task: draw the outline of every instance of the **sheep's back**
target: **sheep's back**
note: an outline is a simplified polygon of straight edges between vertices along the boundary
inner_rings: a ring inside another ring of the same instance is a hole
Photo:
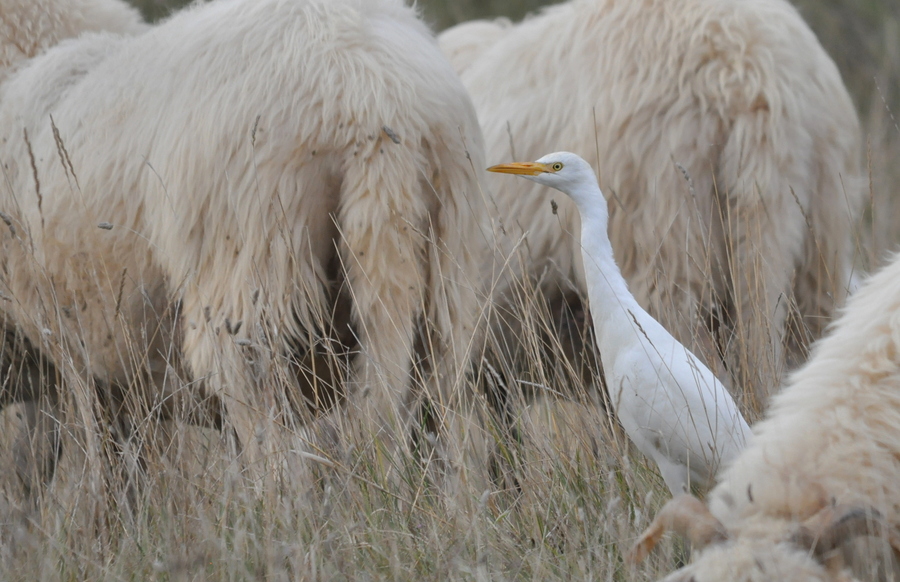
[[[388,193],[375,188],[369,192],[397,210],[391,228],[406,220],[426,233],[432,224],[468,264],[462,242],[480,231],[483,213],[472,212],[472,203],[481,203],[477,177],[484,165],[480,131],[468,97],[425,26],[400,2],[265,2],[223,2],[189,8],[143,34],[108,47],[108,54],[66,82],[66,90],[41,108],[52,112],[55,128],[45,121],[30,137],[39,167],[42,206],[30,197],[22,214],[30,216],[30,233],[39,254],[79,254],[116,263],[102,268],[113,283],[125,268],[111,257],[138,257],[143,270],[155,269],[174,293],[201,283],[217,290],[201,308],[216,320],[242,321],[254,313],[261,288],[272,320],[304,322],[301,304],[325,302],[343,220],[373,221],[376,217],[342,214],[341,190],[348,167],[378,168],[395,162],[408,169],[403,188]],[[29,189],[30,169],[18,123],[11,129],[11,140],[18,142],[19,186]],[[34,235],[40,222],[59,226],[52,247]],[[463,307],[432,307],[447,321]],[[66,149],[65,165],[58,163],[57,136]],[[100,221],[115,225],[111,231],[95,228]],[[84,283],[70,279],[71,288]]]
[[[773,216],[800,217],[801,210],[808,213],[818,233],[845,230],[847,204],[834,198],[847,195],[854,210],[862,199],[854,181],[858,166],[858,125],[852,104],[834,65],[794,8],[782,1],[687,0],[641,3],[613,0],[577,0],[553,7],[507,31],[461,72],[463,81],[472,94],[484,132],[490,163],[534,158],[556,149],[566,149],[596,163],[602,189],[610,195],[610,233],[617,260],[637,299],[659,317],[659,306],[671,303],[666,282],[696,294],[727,295],[726,270],[706,274],[704,265],[727,263],[726,242],[718,212],[734,197],[756,195],[746,176],[756,179]],[[516,233],[528,232],[527,260],[518,272],[559,273],[542,279],[551,286],[561,277],[584,283],[576,246],[580,228],[574,206],[564,197],[553,197],[559,211],[553,212],[542,188],[490,175],[489,183]],[[744,139],[759,152],[756,158],[724,155],[726,144]],[[515,233],[499,251],[505,256],[519,238]],[[848,189],[832,187],[839,174],[846,176]],[[804,237],[804,232],[781,228],[783,237]],[[805,258],[799,250],[788,262],[797,265]],[[759,201],[739,199],[734,204],[755,204]],[[764,135],[770,144],[752,142]],[[519,273],[513,269],[506,285]],[[711,280],[714,290],[703,289]]]

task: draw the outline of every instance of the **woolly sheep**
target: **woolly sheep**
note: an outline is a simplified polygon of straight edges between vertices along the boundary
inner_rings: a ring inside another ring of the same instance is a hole
[[[620,266],[638,300],[680,340],[694,347],[715,371],[721,350],[733,379],[761,401],[778,379],[790,308],[795,307],[813,338],[845,296],[851,268],[851,230],[861,205],[858,119],[835,65],[793,7],[783,0],[738,1],[734,0],[571,0],[517,24],[469,22],[443,32],[439,39],[474,100],[492,164],[512,159],[533,159],[552,149],[566,149],[597,163],[602,189],[612,194],[610,233]],[[512,288],[521,276],[532,276],[551,299],[573,280],[584,294],[583,270],[577,250],[578,214],[568,199],[557,196],[553,210],[539,187],[490,178],[488,182],[502,210],[506,237],[489,269],[502,265],[515,248],[516,256],[498,287],[499,301],[512,303]]]
[[[346,385],[365,422],[408,421],[412,394],[411,368],[416,341],[435,352],[431,374],[446,390],[433,396],[445,403],[457,369],[465,362],[475,325],[480,255],[462,245],[482,235],[478,177],[485,166],[480,130],[468,96],[425,25],[399,0],[224,1],[191,7],[135,38],[97,35],[65,43],[32,60],[0,86],[0,155],[9,183],[0,192],[0,206],[8,224],[1,234],[0,281],[9,300],[0,305],[6,319],[32,344],[46,349],[58,367],[124,387],[136,373],[130,363],[136,336],[151,356],[137,371],[166,376],[172,340],[180,344],[188,373],[222,400],[250,466],[262,457],[258,436],[264,417],[277,405],[275,369],[307,373],[292,367],[331,338],[359,343],[354,376]]]
[[[856,575],[863,579],[884,578],[884,570],[898,572],[894,556],[900,545],[900,367],[900,254],[885,268],[870,278],[852,298],[825,338],[815,344],[809,362],[792,375],[784,390],[774,397],[766,418],[755,426],[753,440],[724,472],[708,500],[708,509],[692,497],[677,498],[661,511],[636,548],[636,558],[646,555],[666,527],[688,532],[694,543],[697,561],[665,579],[671,581],[842,580],[850,578],[842,558],[848,557]]]

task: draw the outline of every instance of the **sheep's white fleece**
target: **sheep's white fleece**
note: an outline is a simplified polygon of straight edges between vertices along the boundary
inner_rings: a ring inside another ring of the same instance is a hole
[[[711,312],[723,322],[726,359],[735,378],[761,397],[777,382],[786,317],[793,300],[814,338],[845,295],[851,271],[851,230],[861,209],[860,132],[856,112],[834,64],[795,9],[786,0],[571,0],[517,24],[469,22],[443,32],[439,39],[476,103],[490,163],[533,160],[549,150],[566,149],[596,163],[602,189],[610,195],[610,234],[617,260],[636,298],[680,340],[709,358],[717,358],[706,322]],[[544,292],[555,293],[573,279],[584,290],[577,211],[566,197],[553,198],[560,209],[555,213],[540,186],[489,176],[507,236],[491,269],[501,264],[524,232],[528,240],[498,288],[502,301],[509,301],[509,287],[522,274],[538,279]]]
[[[873,275],[852,298],[825,338],[815,344],[809,362],[792,375],[784,390],[773,398],[767,417],[755,426],[752,442],[721,475],[719,483],[709,496],[709,508],[729,532],[729,541],[697,552],[697,561],[672,578],[711,582],[715,580],[837,580],[819,564],[815,576],[804,577],[798,574],[815,563],[809,552],[790,544],[789,535],[825,503],[876,510],[892,527],[900,527],[900,255],[896,255],[890,265]],[[852,550],[870,568],[873,562],[892,563],[891,550],[882,537],[866,538]],[[782,569],[776,577],[774,564],[781,564]]]
[[[352,320],[361,343],[359,382],[369,388],[365,402],[382,418],[399,414],[409,396],[413,343],[420,319],[426,323],[424,345],[435,348],[437,376],[451,386],[450,369],[463,369],[475,324],[480,256],[466,245],[482,236],[478,178],[485,165],[480,131],[468,96],[428,29],[401,0],[224,0],[189,8],[135,38],[97,35],[63,43],[24,66],[0,86],[0,157],[9,180],[0,191],[0,208],[10,222],[0,233],[0,283],[9,300],[0,307],[34,344],[47,347],[58,365],[120,383],[128,380],[135,330],[151,345],[161,333],[153,326],[165,315],[167,297],[180,299],[181,343],[190,371],[222,395],[243,444],[253,446],[259,413],[275,404],[270,363],[296,349],[306,349],[324,324],[337,288],[352,300]]]

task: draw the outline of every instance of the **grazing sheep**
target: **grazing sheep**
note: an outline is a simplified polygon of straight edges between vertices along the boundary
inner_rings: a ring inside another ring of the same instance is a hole
[[[617,261],[640,303],[715,369],[726,364],[733,379],[761,402],[783,368],[782,342],[796,342],[800,350],[808,337],[787,338],[789,313],[796,309],[810,337],[816,337],[845,295],[851,268],[851,230],[861,205],[858,119],[835,65],[793,7],[783,0],[738,1],[734,0],[571,0],[517,24],[466,22],[440,35],[442,49],[451,57],[477,108],[490,160],[533,159],[549,149],[564,148],[598,164],[601,187],[611,194],[610,230]],[[513,288],[523,275],[534,278],[552,302],[573,280],[584,294],[584,274],[577,247],[579,226],[576,208],[564,197],[553,198],[558,206],[552,209],[540,187],[494,179],[490,180],[507,236],[491,268],[516,255],[498,288],[500,302],[513,303]]]
[[[636,547],[635,558],[644,557],[667,527],[689,533],[695,547],[696,561],[665,580],[719,581],[724,580],[842,580],[849,576],[842,558],[849,558],[855,574],[863,579],[885,577],[877,569],[899,572],[894,557],[900,546],[900,401],[900,255],[895,255],[891,264],[870,278],[849,300],[846,308],[824,339],[814,345],[809,363],[793,374],[784,390],[774,397],[766,418],[754,427],[754,439],[722,474],[705,507],[690,496],[676,499],[663,509]]]
[[[284,407],[275,386],[304,384],[304,362],[322,352],[358,351],[354,375],[346,384],[351,402],[366,422],[409,421],[414,357],[444,390],[432,395],[445,404],[468,352],[476,321],[481,256],[463,244],[482,236],[478,177],[485,164],[480,131],[468,96],[425,25],[399,0],[225,0],[189,8],[135,38],[98,34],[63,43],[28,63],[0,85],[0,160],[8,177],[0,193],[0,207],[8,227],[0,235],[0,290],[12,300],[0,304],[6,323],[48,354],[57,367],[126,388],[137,372],[149,371],[157,385],[166,379],[172,342],[182,349],[187,372],[222,401],[250,466],[263,455],[258,436],[276,406]]]

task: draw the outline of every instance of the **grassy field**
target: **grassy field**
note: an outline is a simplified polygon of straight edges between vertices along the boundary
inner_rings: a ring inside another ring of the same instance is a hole
[[[12,442],[21,408],[7,410],[0,451],[0,579],[5,580],[478,580],[651,580],[685,559],[681,541],[669,538],[640,568],[628,567],[621,557],[669,495],[655,469],[633,449],[602,406],[599,393],[553,339],[527,320],[522,327],[531,365],[522,373],[542,396],[521,406],[521,443],[515,444],[492,419],[484,396],[472,385],[463,387],[463,404],[445,412],[456,437],[450,472],[378,445],[371,435],[355,435],[330,459],[299,455],[309,435],[300,429],[286,430],[280,450],[269,459],[272,478],[265,484],[249,485],[240,475],[229,438],[218,432],[148,419],[135,427],[135,438],[123,448],[116,445],[108,424],[73,404],[63,416],[63,454],[56,476],[36,505],[26,501],[14,469]],[[869,204],[858,235],[857,258],[861,269],[875,266],[900,238],[900,205],[895,185],[900,183],[900,7],[895,0],[802,0],[800,8],[840,67],[858,106],[866,136],[865,156],[870,182]],[[421,2],[427,19],[439,28],[473,17],[503,14],[516,18],[539,3],[526,0],[428,0]],[[136,1],[148,16],[161,17],[167,6],[158,0]],[[70,394],[91,394],[91,386],[73,385]],[[492,462],[503,474],[499,485],[491,481]],[[435,474],[447,474],[436,486]]]

